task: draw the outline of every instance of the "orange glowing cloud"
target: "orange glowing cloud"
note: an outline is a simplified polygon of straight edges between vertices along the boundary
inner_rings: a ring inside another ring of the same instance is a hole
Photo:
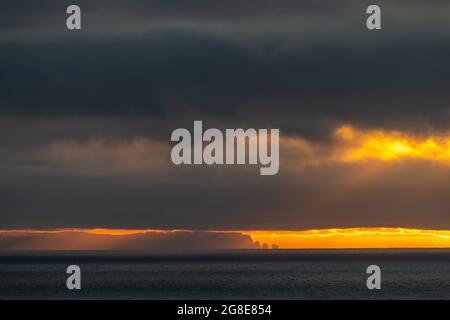
[[[419,137],[397,131],[369,130],[364,130],[356,129],[350,126],[341,126],[335,132],[335,137],[340,147],[337,156],[338,160],[346,162],[356,162],[370,160],[375,160],[386,161],[404,159],[413,159],[433,161],[450,164],[450,134],[438,134]]]

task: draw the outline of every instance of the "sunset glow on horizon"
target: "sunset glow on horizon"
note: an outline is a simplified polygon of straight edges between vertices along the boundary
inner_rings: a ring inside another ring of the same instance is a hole
[[[343,249],[346,248],[450,248],[450,230],[428,230],[404,228],[336,228],[334,229],[320,229],[296,231],[278,230],[248,230],[232,231],[228,230],[224,231],[213,230],[209,231],[201,231],[208,233],[236,233],[248,236],[255,242],[258,242],[261,246],[265,244],[270,248],[273,245],[281,249],[310,249],[333,248]],[[116,229],[94,228],[92,229],[65,229],[43,230],[0,230],[0,237],[13,236],[21,236],[45,234],[62,234],[70,238],[76,234],[92,235],[111,236],[118,240],[123,236],[130,236],[143,234],[160,233],[192,233],[196,230],[166,230],[144,229]]]
[[[250,235],[254,241],[262,243],[275,244],[280,248],[286,249],[321,248],[450,248],[450,230],[428,230],[401,228],[340,228],[336,229],[323,229],[299,231],[242,231],[243,234]]]
[[[135,235],[149,233],[163,233],[184,232],[188,232],[189,230],[174,229],[174,230],[147,229],[120,229],[98,228],[63,228],[59,229],[40,230],[28,229],[4,230],[0,230],[0,235],[27,234],[51,234],[74,233],[81,233],[97,235],[122,236],[129,235]]]

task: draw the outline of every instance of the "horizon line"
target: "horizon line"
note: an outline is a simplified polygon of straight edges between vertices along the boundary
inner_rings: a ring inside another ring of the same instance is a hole
[[[211,234],[237,235],[250,238],[255,245],[255,249],[259,248],[268,249],[342,249],[397,249],[416,248],[420,249],[431,248],[450,248],[450,229],[426,229],[395,227],[354,227],[352,228],[332,228],[297,230],[208,230],[186,229],[136,229],[96,228],[62,228],[40,229],[0,229],[0,238],[7,238],[11,241],[20,237],[43,236],[64,237],[76,241],[76,234],[97,237],[108,238],[115,240],[144,237],[158,234],[164,236],[196,234],[200,233]]]

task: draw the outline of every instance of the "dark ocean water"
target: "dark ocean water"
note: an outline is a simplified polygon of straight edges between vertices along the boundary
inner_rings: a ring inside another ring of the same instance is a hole
[[[157,253],[79,252],[33,253],[0,253],[0,299],[450,299],[450,250],[279,250],[269,251],[259,250],[255,251],[227,251],[162,254]],[[66,267],[72,264],[80,265],[82,272],[82,291],[70,291],[66,289]],[[366,286],[366,267],[372,264],[380,265],[382,272],[382,290],[368,290]]]

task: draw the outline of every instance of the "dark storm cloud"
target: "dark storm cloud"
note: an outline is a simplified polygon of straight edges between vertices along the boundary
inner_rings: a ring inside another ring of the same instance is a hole
[[[305,106],[305,111],[319,107],[313,102],[320,102],[320,95],[326,93],[332,98],[345,100],[351,94],[361,101],[361,94],[371,94],[368,98],[383,99],[399,96],[407,92],[413,97],[439,95],[448,86],[449,70],[446,59],[450,51],[450,45],[443,35],[419,38],[407,37],[392,43],[393,38],[383,39],[377,36],[372,39],[346,39],[331,45],[327,43],[330,39],[310,40],[306,43],[294,43],[285,47],[274,44],[272,48],[245,46],[227,39],[216,38],[211,35],[180,31],[161,31],[131,38],[88,40],[77,39],[61,39],[57,43],[49,42],[6,45],[2,48],[4,79],[2,94],[3,112],[31,114],[75,114],[124,115],[138,113],[157,115],[166,110],[186,104],[193,108],[206,109],[215,112],[229,106],[232,110],[248,101],[273,99],[282,103],[284,98],[303,103],[310,101],[311,107]]]
[[[438,1],[428,4],[417,2],[400,2],[383,6],[383,32],[368,32],[365,28],[365,4],[348,1],[339,4],[329,1],[318,5],[311,1],[283,1],[279,4],[257,0],[248,5],[238,2],[200,1],[191,3],[156,1],[143,4],[136,2],[103,2],[85,3],[85,29],[77,33],[65,32],[59,6],[45,2],[32,13],[24,7],[5,5],[10,20],[26,13],[38,28],[34,33],[22,35],[26,22],[18,22],[6,31],[10,36],[1,41],[0,112],[4,115],[36,116],[157,117],[181,117],[188,114],[192,117],[229,117],[236,123],[251,121],[256,124],[270,122],[287,130],[303,134],[319,135],[325,121],[345,121],[380,126],[415,127],[424,123],[436,126],[445,124],[449,117],[447,91],[450,84],[450,50],[448,16],[442,13],[449,6],[444,2]],[[316,129],[299,126],[303,118],[318,124]],[[109,14],[120,14],[122,19],[108,20]],[[404,14],[402,6],[408,6],[409,17]],[[39,22],[40,13],[50,17]]]

